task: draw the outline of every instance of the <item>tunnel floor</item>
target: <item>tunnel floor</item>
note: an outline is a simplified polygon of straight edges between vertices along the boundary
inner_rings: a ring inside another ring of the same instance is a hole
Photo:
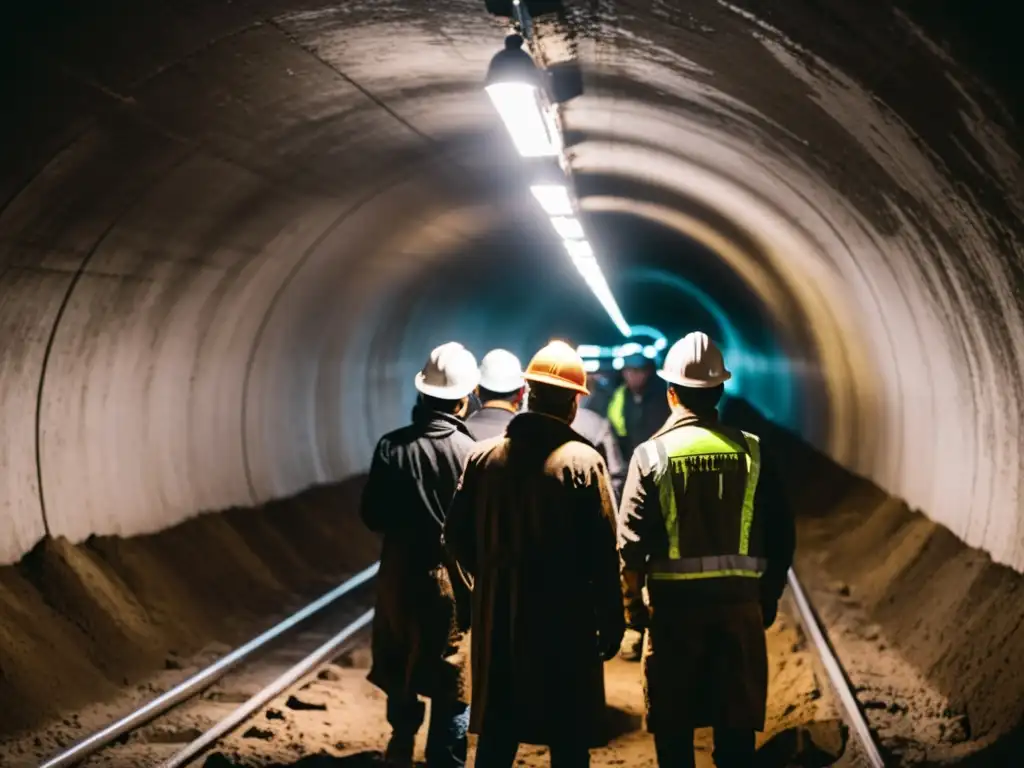
[[[75,547],[64,541],[44,541],[18,565],[0,569],[0,762],[16,767],[33,765],[172,686],[374,559],[377,543],[354,515],[361,479],[315,490],[267,508],[203,516],[158,534],[130,539],[96,538]],[[1024,681],[1024,578],[958,541],[950,532],[795,443],[786,447],[789,493],[800,514],[797,569],[891,765],[1019,766]],[[387,736],[382,695],[364,680],[369,654],[363,641],[298,694],[299,705],[276,702],[210,756],[208,765],[370,765]],[[769,637],[772,679],[768,727],[759,753],[765,766],[830,765],[843,750],[843,729],[816,660],[786,606]],[[595,765],[653,765],[653,746],[641,727],[642,699],[638,666],[617,660],[606,666],[614,739],[595,754]],[[111,766],[143,764],[147,755],[165,756],[209,725],[237,693],[228,690],[159,721],[88,764]],[[543,749],[523,747],[520,766],[546,765]],[[838,765],[858,765],[857,755],[848,747]],[[701,755],[710,761],[710,746],[704,736]],[[328,622],[315,631],[338,631]],[[820,483],[792,482],[810,476]]]
[[[239,729],[201,763],[208,768],[286,766],[378,766],[390,730],[385,719],[385,697],[365,679],[371,661],[367,635],[338,659],[309,677],[299,689],[287,691]],[[831,765],[842,754],[844,735],[831,694],[819,682],[813,655],[789,610],[769,632],[772,689],[769,708],[769,727],[761,739],[762,766]],[[251,693],[256,681],[250,676],[218,690],[216,695],[167,718],[129,741],[88,762],[88,768],[115,768],[126,765],[154,764],[165,759],[230,709],[230,695]],[[608,744],[593,751],[593,766],[655,766],[653,742],[642,726],[643,701],[639,665],[616,659],[606,666],[609,734]],[[530,767],[547,765],[547,749],[523,745],[516,765]],[[263,677],[270,679],[295,660],[290,653],[263,660]],[[709,734],[699,732],[698,766],[712,768]],[[416,748],[422,760],[426,734],[423,728]],[[855,766],[859,764],[848,755],[836,765]],[[326,639],[332,630],[324,626],[320,639]]]

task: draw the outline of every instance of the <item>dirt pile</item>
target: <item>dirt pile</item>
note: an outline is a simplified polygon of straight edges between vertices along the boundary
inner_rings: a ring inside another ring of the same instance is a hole
[[[849,473],[787,433],[769,425],[739,403],[731,419],[760,432],[768,445],[786,455],[784,482],[798,515],[799,548],[797,570],[826,622],[871,723],[895,758],[911,763],[940,765],[956,761],[995,766],[1019,764],[1024,728],[1024,576],[993,563],[986,553],[968,548],[951,533],[868,482]]]
[[[146,674],[176,665],[175,659],[214,641],[232,644],[252,633],[253,625],[267,625],[267,616],[280,615],[299,600],[297,596],[319,594],[343,576],[376,559],[378,542],[358,521],[356,501],[362,484],[361,477],[337,485],[314,488],[289,500],[277,501],[260,508],[204,514],[157,534],[135,538],[95,537],[78,546],[61,539],[43,541],[17,565],[0,568],[0,709],[4,714],[0,735],[5,741],[19,733],[44,726],[82,706],[107,700]]]

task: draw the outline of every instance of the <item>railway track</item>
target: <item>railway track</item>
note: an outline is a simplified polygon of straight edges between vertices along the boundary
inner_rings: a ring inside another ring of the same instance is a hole
[[[864,712],[854,693],[852,684],[827,636],[826,631],[795,572],[791,569],[788,574],[788,581],[802,626],[808,639],[813,646],[833,692],[842,711],[843,718],[855,740],[852,749],[848,743],[847,754],[851,753],[849,762],[858,767],[862,765],[872,768],[888,768],[893,764],[886,761],[874,734],[871,730]]]
[[[214,686],[226,687],[234,677],[240,688],[253,688],[253,679],[243,675],[259,661],[265,669],[277,669],[298,657],[272,680],[257,677],[259,690],[248,696],[229,695],[225,699],[238,705],[225,716],[177,750],[173,756],[155,764],[170,766],[187,765],[276,696],[320,665],[339,655],[351,639],[370,623],[374,611],[365,609],[368,601],[360,589],[378,574],[379,563],[374,563],[279,623],[149,702],[42,763],[39,768],[59,768],[88,765],[130,738],[132,734],[188,707],[189,703],[210,691]],[[320,632],[307,631],[318,623]],[[326,624],[331,626],[324,639]]]
[[[266,709],[271,702],[297,687],[299,683],[343,652],[351,640],[370,623],[374,611],[366,609],[367,600],[354,600],[360,589],[376,575],[378,564],[372,565],[279,624],[147,704],[43,763],[40,768],[61,768],[65,766],[93,764],[107,749],[114,749],[140,729],[185,707],[187,703],[243,671],[258,659],[263,660],[263,676],[258,685],[243,685],[245,695],[235,694],[228,703],[236,705],[211,724],[166,748],[144,764],[169,768],[179,768],[193,764],[228,736]],[[800,621],[815,652],[851,734],[842,766],[880,768],[895,765],[885,760],[829,639],[795,572],[789,572],[789,583]],[[268,647],[286,636],[291,638],[277,664],[267,664]],[[319,619],[321,631],[298,633]],[[275,671],[274,679],[267,679],[267,669]]]

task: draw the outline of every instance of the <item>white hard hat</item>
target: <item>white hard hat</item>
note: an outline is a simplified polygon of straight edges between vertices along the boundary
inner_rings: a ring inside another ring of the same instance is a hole
[[[520,361],[515,355],[505,349],[494,349],[487,353],[482,360],[480,366],[480,387],[495,393],[511,393],[525,386],[525,381]]]
[[[676,342],[667,352],[662,369],[658,371],[659,377],[672,384],[693,388],[711,388],[723,383],[731,378],[731,373],[726,369],[721,351],[713,341],[703,332],[692,332]]]
[[[451,400],[459,400],[469,395],[476,388],[480,377],[475,358],[467,349],[457,342],[450,342],[435,348],[431,353],[424,367],[415,377],[415,388],[422,394],[440,399]]]

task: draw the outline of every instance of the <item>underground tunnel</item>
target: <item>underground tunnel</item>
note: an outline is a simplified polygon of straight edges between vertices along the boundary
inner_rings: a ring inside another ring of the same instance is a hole
[[[530,192],[530,173],[484,93],[484,76],[513,21],[481,0],[279,0],[69,4],[48,0],[7,17],[0,152],[0,215],[4,508],[0,523],[0,764],[33,765],[165,687],[200,654],[236,646],[292,605],[376,560],[377,542],[355,515],[360,488],[378,436],[405,423],[414,400],[413,378],[433,346],[456,338],[477,356],[501,346],[526,359],[550,338],[618,345],[623,336],[576,271]],[[1021,468],[1024,413],[1024,210],[1019,99],[1005,20],[958,2],[568,0],[533,4],[528,47],[539,64],[578,67],[583,92],[557,106],[582,222],[625,318],[676,338],[698,327],[717,337],[733,372],[728,403],[784,457],[787,491],[800,520],[796,569],[803,577],[891,765],[1018,765],[1024,721],[1024,497]],[[778,731],[814,726],[815,688],[800,702],[779,701]],[[358,734],[326,744],[338,754],[377,737]],[[383,704],[349,701],[340,718]]]

